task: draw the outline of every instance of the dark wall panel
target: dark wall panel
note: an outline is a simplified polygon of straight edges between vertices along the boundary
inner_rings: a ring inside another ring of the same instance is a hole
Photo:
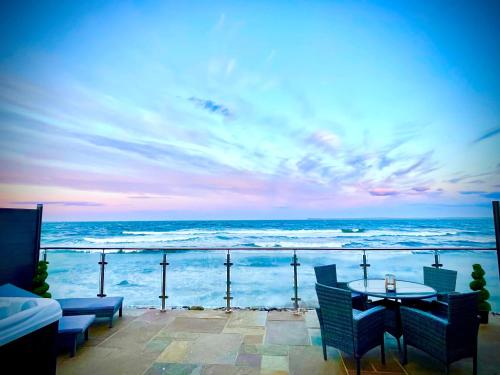
[[[0,285],[7,283],[11,283],[24,289],[31,290],[33,276],[34,276],[39,257],[41,222],[41,214],[42,210],[40,206],[38,209],[14,209],[0,208]]]

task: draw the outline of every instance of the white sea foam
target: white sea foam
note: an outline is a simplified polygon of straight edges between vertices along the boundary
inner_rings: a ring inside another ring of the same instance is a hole
[[[92,243],[100,244],[125,243],[160,243],[176,241],[183,241],[192,240],[197,239],[191,236],[174,235],[155,235],[135,237],[123,236],[108,237],[104,238],[99,238],[85,237],[83,240]]]
[[[325,242],[321,243],[313,242],[298,242],[280,241],[278,242],[256,242],[255,245],[259,247],[280,247],[303,248],[313,247],[321,248],[340,248],[344,245],[339,242]]]
[[[365,230],[356,228],[352,229],[301,229],[295,230],[291,229],[287,230],[277,229],[233,229],[211,230],[184,229],[172,231],[123,231],[121,234],[137,236],[167,236],[184,235],[193,237],[202,235],[207,236],[212,236],[221,235],[239,237],[314,237],[318,238],[327,237],[362,237],[385,236],[406,236],[425,237],[442,236],[457,235],[460,231],[448,229],[413,231],[391,230]]]

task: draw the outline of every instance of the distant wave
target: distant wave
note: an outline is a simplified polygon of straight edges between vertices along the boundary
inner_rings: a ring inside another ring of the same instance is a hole
[[[287,237],[291,238],[296,237],[298,238],[303,237],[330,237],[357,236],[361,237],[382,236],[414,236],[421,237],[442,236],[457,235],[460,231],[442,229],[433,231],[431,230],[418,231],[386,230],[369,230],[353,228],[351,229],[288,229],[284,230],[280,229],[232,229],[210,230],[185,229],[170,231],[123,231],[121,234],[139,236],[170,236],[181,235],[197,237],[203,235],[208,236],[212,236],[216,235],[224,237],[234,236],[241,237]]]
[[[274,247],[278,248],[282,247],[301,248],[306,248],[310,247],[312,248],[316,247],[327,248],[342,248],[343,244],[339,242],[318,243],[310,242],[312,243],[306,242],[257,242],[254,246],[261,247]]]
[[[123,243],[160,243],[176,241],[184,241],[195,240],[197,237],[175,235],[169,236],[153,235],[148,236],[134,237],[122,236],[99,238],[85,237],[83,240],[92,243],[100,244]]]
[[[169,243],[173,245],[177,242],[181,242],[187,246],[199,246],[201,242],[205,246],[215,246],[224,244],[226,246],[236,246],[242,243],[250,244],[256,247],[341,247],[347,245],[347,238],[383,238],[391,237],[398,238],[427,238],[459,235],[462,231],[442,228],[434,230],[430,229],[420,230],[398,230],[392,229],[384,230],[380,229],[368,230],[360,228],[326,229],[235,229],[225,228],[220,230],[214,229],[184,229],[168,231],[121,231],[122,235],[102,237],[83,237],[84,241],[93,244],[162,244]],[[331,241],[345,237],[345,241]]]

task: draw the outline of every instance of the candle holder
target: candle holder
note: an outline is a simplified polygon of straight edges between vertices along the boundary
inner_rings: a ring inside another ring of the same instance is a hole
[[[385,288],[387,293],[392,292],[396,292],[396,278],[394,274],[386,274],[385,277]]]

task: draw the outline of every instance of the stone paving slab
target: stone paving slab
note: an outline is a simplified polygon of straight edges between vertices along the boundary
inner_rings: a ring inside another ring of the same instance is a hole
[[[268,344],[289,345],[310,345],[310,339],[304,320],[297,321],[283,320],[268,320],[266,327],[266,333],[264,342]]]
[[[111,329],[101,322],[90,328],[90,340],[84,343],[72,359],[65,354],[58,357],[58,375],[241,375],[312,375],[355,374],[355,360],[331,347],[327,348],[328,360],[323,360],[320,332],[314,310],[298,316],[289,311],[274,311],[270,312],[237,310],[229,315],[219,310],[189,311],[176,310],[164,312],[157,310],[132,310],[131,315],[125,309],[123,318],[115,319],[115,326]],[[386,365],[382,365],[380,359],[380,348],[375,348],[362,358],[362,375],[422,375],[443,374],[444,366],[424,353],[412,347],[408,348],[409,363],[403,368],[399,362],[396,341],[386,334]],[[491,316],[489,326],[480,326],[479,349],[479,375],[500,375],[500,359],[497,352],[500,345],[500,317]],[[472,374],[471,358],[451,364],[451,374]]]
[[[173,322],[168,325],[167,330],[173,332],[181,332],[204,333],[221,333],[227,323],[227,319],[213,318],[206,318],[184,317],[176,317]]]
[[[236,311],[231,314],[227,327],[231,328],[238,327],[264,327],[266,323],[267,319],[267,311]]]
[[[226,365],[207,365],[203,366],[201,375],[260,375],[260,371],[258,369],[249,367],[242,366]]]
[[[296,314],[292,311],[282,311],[272,310],[274,311],[269,311],[267,317],[267,321],[281,321],[285,320],[286,321],[290,320],[295,321],[304,321],[305,319],[304,314]]]
[[[235,364],[241,344],[243,340],[242,336],[238,334],[211,334],[202,336],[190,344],[186,358],[186,363],[215,364]]]
[[[190,364],[170,363],[154,363],[145,373],[144,375],[201,375],[202,371],[202,367],[199,365]]]

